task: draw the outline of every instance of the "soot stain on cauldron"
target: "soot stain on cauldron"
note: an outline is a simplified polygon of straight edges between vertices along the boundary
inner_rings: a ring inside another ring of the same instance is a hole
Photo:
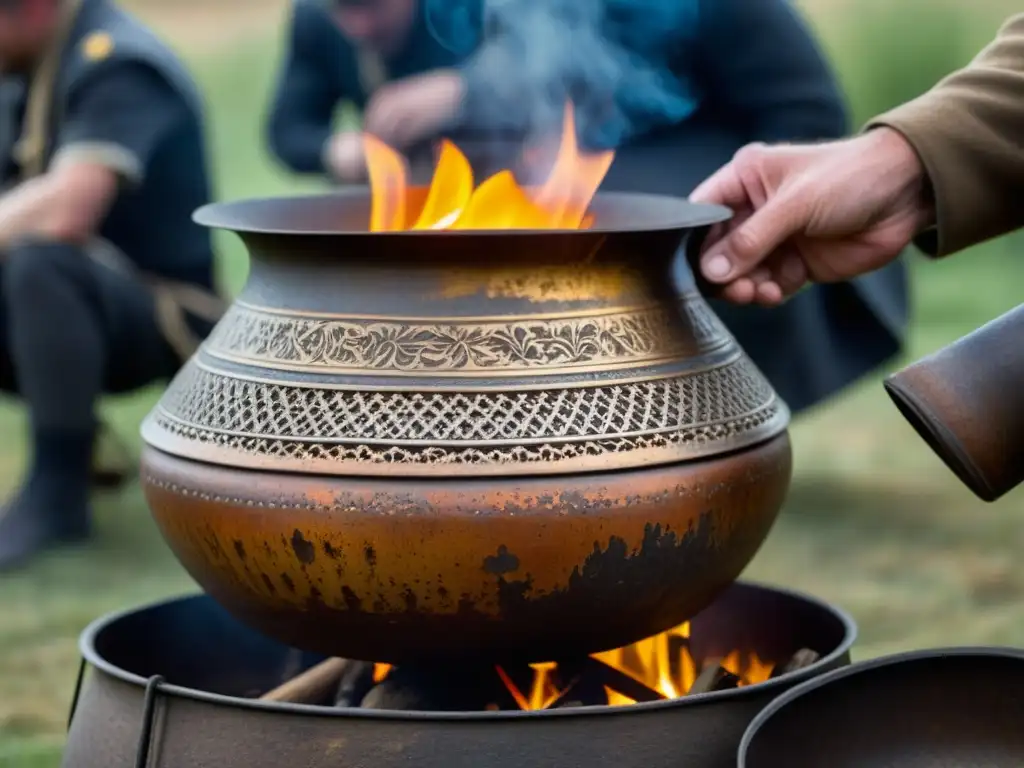
[[[287,573],[281,573],[280,577],[282,581],[290,592],[295,593],[296,589],[294,582],[291,578]]]
[[[369,567],[373,568],[376,566],[377,556],[375,549],[372,545],[366,545],[364,552],[364,557]]]
[[[528,596],[533,590],[533,581],[531,576],[521,580],[511,581],[500,578],[498,582],[499,604],[504,612],[507,606],[519,606],[528,601]],[[536,602],[536,596],[532,602]]]
[[[246,551],[243,542],[240,540],[233,540],[234,548],[237,554],[242,561],[246,561],[247,557]]]
[[[362,601],[349,586],[342,586],[342,596],[348,610],[355,612],[362,612]]]
[[[514,554],[509,552],[505,545],[500,545],[496,553],[498,554],[485,557],[483,561],[483,570],[488,573],[498,576],[503,576],[518,571],[520,564],[519,558]]]
[[[293,534],[291,540],[291,546],[296,556],[301,563],[308,565],[314,562],[316,553],[315,547],[312,543],[305,539],[301,531],[296,529]]]
[[[207,529],[208,535],[206,539],[206,543],[212,559],[217,560],[226,560],[220,540],[216,533],[211,529]]]
[[[499,607],[503,614],[511,618],[522,613],[535,616],[538,610],[555,612],[572,609],[582,597],[590,596],[595,601],[606,600],[614,604],[629,604],[635,601],[637,594],[659,594],[678,580],[680,563],[685,553],[694,554],[707,545],[710,534],[710,521],[704,516],[699,527],[688,531],[682,537],[660,524],[646,524],[640,547],[633,553],[625,540],[612,535],[604,549],[598,541],[582,566],[574,568],[565,588],[553,590],[544,594],[535,594],[531,576],[518,580],[498,579]],[[632,572],[643,575],[644,582],[639,584],[635,578],[625,578]],[[642,563],[642,568],[632,569],[630,564],[635,561]]]
[[[342,557],[342,553],[340,549],[336,549],[329,541],[323,541],[322,546],[325,555],[333,559],[339,559]]]
[[[272,580],[265,573],[261,573],[260,575],[265,586],[271,595],[276,595],[277,590]]]
[[[407,587],[402,593],[402,597],[405,603],[406,610],[412,613],[417,611],[418,604],[417,595],[411,590],[413,589]]]
[[[456,614],[469,617],[475,617],[479,615],[472,597],[467,593],[463,593],[460,597]]]

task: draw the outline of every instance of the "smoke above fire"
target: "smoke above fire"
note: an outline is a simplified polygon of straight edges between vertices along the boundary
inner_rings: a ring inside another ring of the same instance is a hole
[[[467,101],[463,124],[468,128],[536,139],[557,133],[567,100],[574,104],[580,138],[588,149],[614,148],[630,137],[658,126],[678,122],[692,113],[696,102],[688,82],[679,73],[689,42],[697,31],[697,0],[483,0],[482,35],[465,67],[471,96]],[[439,0],[455,8],[459,0]]]

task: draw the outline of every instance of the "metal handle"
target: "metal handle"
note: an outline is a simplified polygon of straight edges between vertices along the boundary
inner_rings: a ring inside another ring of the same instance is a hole
[[[155,675],[147,681],[144,697],[143,718],[136,756],[135,768],[147,768],[148,764],[154,715],[159,688],[165,680],[162,676]]]

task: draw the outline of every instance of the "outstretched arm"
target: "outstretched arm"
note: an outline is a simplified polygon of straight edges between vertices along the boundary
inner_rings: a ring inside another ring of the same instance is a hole
[[[285,166],[297,173],[327,173],[325,158],[327,145],[332,135],[335,109],[344,96],[330,77],[331,63],[327,53],[337,46],[330,20],[323,9],[309,0],[298,0],[293,5],[284,63],[277,81],[266,125],[267,140],[271,151]]]
[[[935,255],[945,255],[1024,226],[1024,13],[1007,21],[996,40],[966,68],[951,75],[925,95],[874,120],[870,126],[888,126],[900,132],[914,148],[923,163],[931,186],[937,217],[938,228],[917,241],[923,249]]]
[[[867,132],[855,138],[821,145],[748,146],[692,194],[693,201],[730,205],[739,215],[708,237],[701,263],[702,274],[734,302],[776,304],[800,289],[808,279],[820,282],[848,279],[885,266],[916,236],[931,230],[935,254],[950,253],[1024,226],[1024,154],[1020,140],[1024,119],[1024,18],[1021,14],[1004,26],[997,40],[968,67],[951,76],[926,95],[874,121]]]

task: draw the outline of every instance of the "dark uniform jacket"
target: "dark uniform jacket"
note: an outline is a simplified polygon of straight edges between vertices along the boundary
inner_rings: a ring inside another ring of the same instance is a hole
[[[38,136],[26,136],[23,129],[30,84],[10,74],[0,81],[0,157],[5,161],[5,182],[16,183],[30,164],[41,171],[69,156],[89,157],[117,171],[125,183],[98,233],[124,253],[142,273],[209,288],[213,286],[213,254],[209,232],[191,221],[192,211],[211,200],[201,100],[188,72],[169,49],[137,20],[108,0],[83,0],[70,26],[66,29],[55,71],[47,78],[37,73],[30,90],[42,89],[48,115]]]
[[[617,156],[602,188],[647,191],[685,196],[750,141],[776,142],[838,138],[848,131],[844,106],[835,81],[811,35],[787,0],[606,0],[634,46],[663,39],[673,85],[662,104],[674,120],[650,120],[645,105],[660,98],[643,90],[652,80],[616,83],[631,112],[624,108],[631,131],[616,135]],[[904,266],[899,262],[878,273],[844,284],[811,287],[777,310],[716,304],[716,310],[795,412],[811,406],[881,365],[900,350],[907,320],[907,287]],[[319,0],[295,0],[284,63],[268,121],[269,142],[275,155],[296,172],[324,172],[323,151],[339,101],[346,100],[362,107],[369,97],[360,72],[358,51],[342,36]],[[501,73],[475,71],[471,46],[440,38],[447,25],[421,12],[405,53],[387,68],[391,79],[440,67],[463,66],[468,83],[467,116],[495,118],[484,129],[514,130],[517,116],[516,66]],[[438,0],[438,7],[463,9],[477,0]],[[672,25],[688,25],[683,46],[674,44]],[[684,260],[680,258],[677,278],[682,285],[692,280]]]
[[[921,157],[931,183],[937,210],[937,230],[920,239],[921,248],[936,256],[949,254],[1024,226],[1024,13],[1007,21],[996,40],[981,53],[970,66],[948,77],[925,95],[872,121],[872,125],[886,125],[903,133]]]

